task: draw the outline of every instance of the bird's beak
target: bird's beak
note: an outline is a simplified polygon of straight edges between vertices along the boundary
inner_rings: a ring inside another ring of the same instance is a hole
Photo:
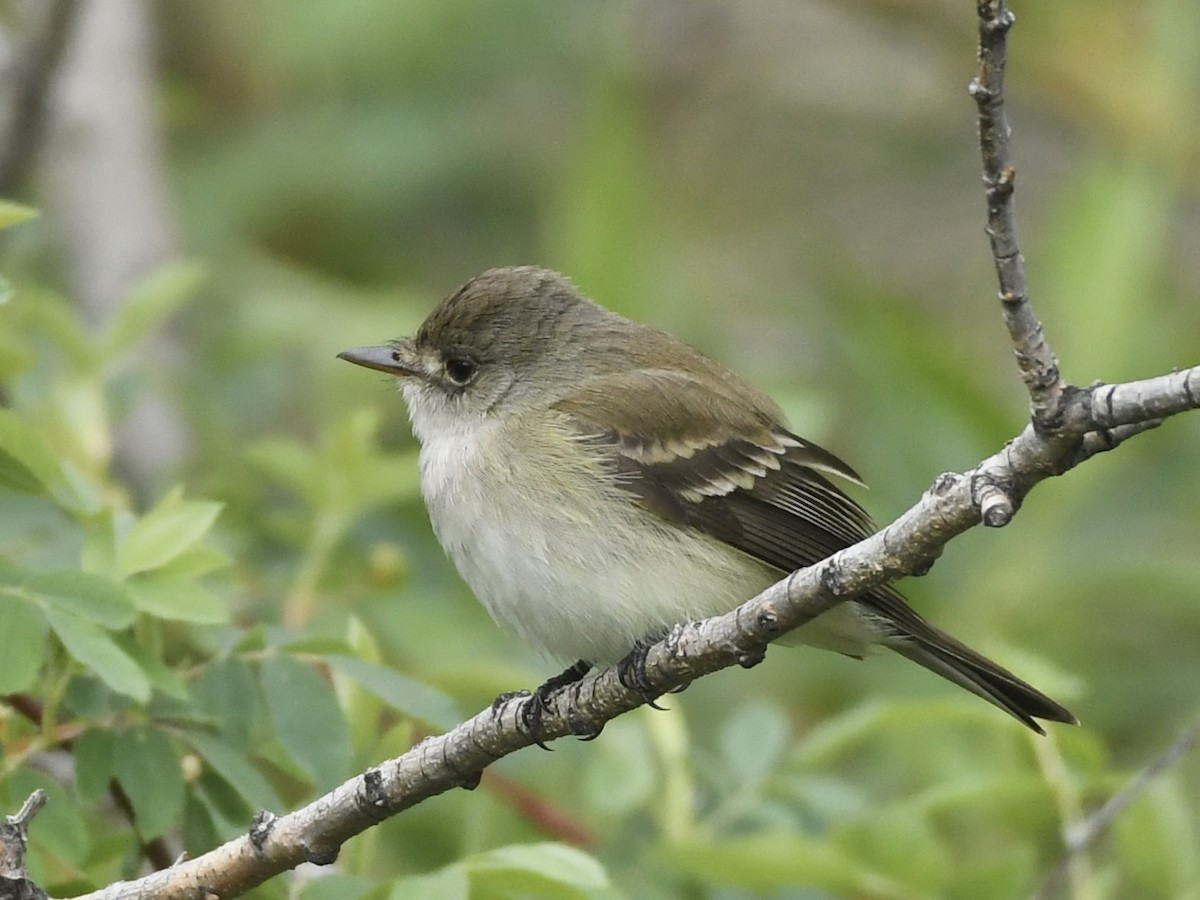
[[[360,366],[381,371],[399,377],[406,377],[420,374],[421,370],[413,357],[410,346],[405,342],[398,342],[393,345],[355,348],[338,353],[337,357]]]

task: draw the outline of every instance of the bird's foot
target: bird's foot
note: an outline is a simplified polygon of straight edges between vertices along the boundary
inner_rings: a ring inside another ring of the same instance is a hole
[[[501,693],[492,701],[491,708],[493,712],[497,712],[510,701],[531,696],[531,692],[524,689]]]
[[[509,699],[518,696],[526,696],[519,712],[521,723],[534,744],[546,750],[550,749],[542,739],[542,720],[550,702],[551,695],[561,688],[576,683],[585,677],[592,667],[587,661],[581,660],[559,674],[549,679],[533,692],[522,691],[500,696]],[[587,739],[591,739],[598,735],[601,730],[590,723],[584,726],[579,717],[568,714],[568,723],[572,734],[582,734]]]
[[[657,643],[649,638],[637,641],[629,654],[618,662],[616,668],[619,681],[624,687],[641,695],[647,705],[658,710],[666,709],[655,702],[662,692],[657,689],[650,680],[646,670],[647,658],[650,647]]]

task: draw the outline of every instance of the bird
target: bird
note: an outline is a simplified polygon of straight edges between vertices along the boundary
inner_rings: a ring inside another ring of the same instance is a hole
[[[536,698],[598,666],[616,663],[676,625],[728,612],[793,571],[812,565],[876,532],[870,516],[842,488],[863,483],[856,471],[832,453],[793,432],[778,404],[740,376],[666,331],[625,318],[586,298],[567,277],[539,266],[492,268],[466,282],[435,306],[413,336],[341,352],[340,359],[394,376],[406,404],[419,449],[420,486],[435,535],[466,583],[496,622],[551,658],[576,662],[541,688]],[[1041,735],[1040,721],[1078,723],[1066,707],[922,618],[893,586],[883,585],[837,605],[785,636],[785,640],[861,658],[878,646],[894,651],[996,706]]]

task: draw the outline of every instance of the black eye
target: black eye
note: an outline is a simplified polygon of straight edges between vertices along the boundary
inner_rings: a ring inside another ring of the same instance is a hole
[[[476,373],[477,367],[473,360],[463,357],[454,357],[447,360],[445,365],[446,373],[450,380],[459,386],[463,386],[470,382]]]

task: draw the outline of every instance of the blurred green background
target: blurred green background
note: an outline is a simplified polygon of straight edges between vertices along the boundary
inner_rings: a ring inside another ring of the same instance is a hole
[[[0,502],[0,597],[15,610],[6,651],[24,666],[3,690],[40,696],[53,716],[34,725],[3,706],[1,784],[11,813],[32,783],[54,782],[43,760],[70,739],[78,773],[34,827],[37,873],[65,892],[137,874],[140,842],[162,836],[198,853],[245,827],[256,804],[289,808],[512,689],[536,685],[555,669],[491,625],[436,546],[416,489],[415,448],[400,399],[383,380],[334,359],[336,351],[410,333],[439,298],[487,266],[533,262],[562,270],[599,303],[673,331],[751,378],[785,405],[795,429],[852,462],[873,488],[857,497],[884,523],[909,506],[941,471],[968,469],[1024,426],[1027,405],[996,306],[968,81],[974,73],[975,4],[942,0],[819,2],[332,0],[212,0],[138,5],[149,44],[150,96],[170,240],[153,266],[131,251],[109,307],[80,311],[88,254],[145,212],[118,193],[85,215],[86,188],[111,176],[77,133],[86,178],[69,180],[55,161],[73,134],[56,125],[10,196],[43,212],[1,237],[0,374],[10,466]],[[478,791],[438,797],[348,844],[333,878],[277,879],[255,897],[1014,897],[1032,892],[1062,854],[1062,833],[1169,745],[1200,708],[1200,426],[1187,415],[1035,491],[1011,526],[956,539],[928,577],[902,586],[920,612],[1065,702],[1084,723],[1039,739],[987,706],[890,654],[861,663],[813,651],[772,650],[764,666],[703,679],[659,713],[640,711],[611,724],[601,740],[503,759]],[[1169,0],[1141,3],[1018,3],[1008,79],[1021,232],[1036,307],[1072,381],[1133,379],[1200,362],[1200,181],[1200,8]],[[1049,895],[1079,897],[1200,897],[1200,761],[1191,755],[1157,782]],[[77,593],[116,591],[112,615],[77,611],[138,673],[73,639],[44,573],[80,570],[102,579]],[[167,787],[133,797],[141,835],[112,814],[104,787],[132,739]],[[127,424],[148,403],[168,425],[170,440]],[[6,28],[19,40],[26,19],[12,8]],[[90,28],[103,2],[80,13],[75,26]]]

